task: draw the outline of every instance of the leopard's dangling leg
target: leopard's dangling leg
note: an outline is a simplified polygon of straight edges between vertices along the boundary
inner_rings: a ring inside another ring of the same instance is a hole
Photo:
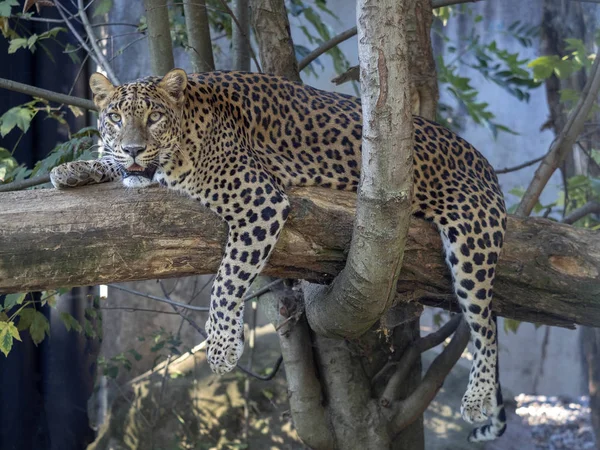
[[[470,442],[491,440],[501,436],[506,428],[506,419],[498,373],[498,347],[496,317],[491,308],[494,280],[497,261],[503,242],[504,231],[499,227],[494,231],[473,234],[466,232],[459,222],[451,222],[444,225],[439,225],[446,255],[446,261],[451,271],[455,292],[464,315],[470,327],[472,339],[474,344],[473,361],[466,392],[462,398],[461,411],[463,419],[470,423],[484,421],[490,417],[492,423],[473,430],[469,437]]]
[[[75,161],[63,164],[52,169],[50,176],[51,181],[54,187],[58,189],[78,187],[93,184],[98,184],[106,182],[116,181],[121,179],[121,174],[111,157],[105,156],[97,160]]]
[[[244,349],[243,317],[244,307],[243,298],[254,279],[260,274],[275,246],[288,215],[290,208],[288,198],[263,170],[255,166],[249,170],[249,176],[240,176],[240,182],[235,190],[223,195],[214,197],[216,201],[211,201],[208,206],[220,215],[229,225],[229,233],[224,256],[222,260],[212,288],[209,317],[206,324],[208,336],[207,359],[214,373],[223,374],[232,370],[236,365]],[[232,199],[232,194],[237,194],[236,199]]]

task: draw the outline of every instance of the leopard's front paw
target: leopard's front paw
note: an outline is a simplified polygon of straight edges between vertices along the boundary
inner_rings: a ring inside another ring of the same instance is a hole
[[[470,423],[485,421],[493,412],[496,406],[496,395],[494,385],[479,382],[477,387],[472,387],[471,383],[463,397],[461,407],[461,414],[464,420]]]
[[[92,170],[86,161],[76,161],[63,164],[53,168],[50,174],[50,179],[54,187],[58,189],[71,188],[77,187],[100,182],[102,175]]]
[[[243,325],[238,330],[226,325],[220,327],[218,324],[212,325],[210,318],[206,325],[208,336],[207,359],[212,371],[218,375],[222,375],[234,369],[243,352],[244,348]]]

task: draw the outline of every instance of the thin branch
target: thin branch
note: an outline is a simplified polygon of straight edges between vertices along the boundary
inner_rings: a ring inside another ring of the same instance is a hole
[[[468,343],[470,335],[470,331],[466,321],[461,320],[459,326],[450,342],[440,354],[433,361],[427,371],[422,381],[412,394],[404,400],[392,403],[392,415],[391,426],[394,434],[398,433],[409,425],[421,415],[429,405],[441,387],[445,378],[457,362]]]
[[[205,312],[209,311],[209,307],[203,307],[191,305],[170,300],[166,298],[160,297],[138,291],[113,284],[108,284],[108,286],[119,290],[133,294],[139,296],[147,298],[174,306],[186,309]]]
[[[119,80],[108,61],[106,60],[105,56],[99,46],[97,42],[95,34],[87,16],[83,3],[83,0],[77,0],[77,4],[79,12],[80,17],[93,49],[99,61],[102,63],[101,66],[106,72],[109,78],[113,84],[120,84]]]
[[[125,312],[137,313],[138,312],[146,312],[156,314],[178,315],[177,312],[166,311],[146,308],[128,307],[100,307],[99,310],[121,310]]]
[[[298,70],[301,71],[302,70],[320,56],[334,47],[352,37],[357,34],[357,27],[355,26],[335,36],[328,41],[324,43],[311,52],[301,60],[299,61],[298,66]]]
[[[546,155],[544,155],[533,160],[520,164],[519,165],[507,168],[498,170],[495,170],[496,174],[504,174],[512,172],[517,171],[535,164],[540,161],[544,159]]]
[[[283,356],[280,355],[273,366],[269,374],[265,376],[260,375],[238,364],[237,367],[239,369],[243,372],[259,380],[264,381],[269,381],[275,377],[283,361]]]
[[[400,385],[404,382],[408,374],[419,356],[424,352],[442,343],[447,338],[454,333],[459,325],[462,318],[462,314],[456,314],[442,327],[439,330],[419,339],[408,348],[397,363],[389,363],[396,366],[397,369],[389,380],[380,398],[380,403],[386,407],[390,406],[396,399],[396,394]],[[388,369],[384,367],[382,371]]]
[[[283,283],[284,279],[278,279],[276,280],[271,282],[255,292],[244,297],[243,302],[247,302],[256,298],[270,291],[274,287],[282,283]]]
[[[591,201],[580,207],[576,209],[564,218],[562,222],[568,224],[572,224],[590,214],[600,214],[600,202],[595,201]]]
[[[298,62],[298,70],[301,71],[307,66],[324,53],[341,43],[349,39],[357,34],[357,27],[355,26],[335,36],[328,41],[322,44]],[[465,3],[475,3],[482,0],[432,0],[432,9],[436,9],[442,7]],[[347,80],[336,82],[336,84],[341,84]]]
[[[0,192],[6,192],[22,190],[35,186],[51,182],[50,181],[50,175],[43,175],[45,176],[36,177],[4,184],[0,184]]]
[[[102,65],[94,52],[92,51],[83,38],[70,21],[65,12],[70,12],[65,8],[57,1],[55,1],[56,9],[60,15],[66,25],[77,40],[81,46],[91,57],[98,66],[102,67]]]
[[[528,216],[532,211],[549,179],[567,155],[571,150],[578,136],[583,129],[587,117],[591,108],[596,100],[598,91],[600,88],[600,50],[598,50],[593,67],[586,83],[582,91],[581,96],[575,108],[570,114],[566,124],[555,141],[547,155],[543,159],[525,193],[516,211],[516,215],[523,216]]]
[[[28,95],[41,98],[58,103],[75,106],[88,110],[96,111],[97,109],[96,105],[90,100],[58,93],[2,78],[0,78],[0,88],[22,93]]]

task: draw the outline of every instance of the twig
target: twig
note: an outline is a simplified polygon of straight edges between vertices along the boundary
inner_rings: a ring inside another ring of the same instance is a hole
[[[439,330],[419,339],[408,348],[397,363],[389,363],[396,366],[397,369],[389,380],[380,398],[380,403],[386,407],[390,406],[396,398],[399,386],[403,383],[418,357],[424,352],[440,344],[456,330],[462,318],[462,314],[456,314],[443,326]],[[380,372],[388,369],[385,366]]]
[[[120,310],[133,313],[140,312],[145,312],[157,314],[178,315],[177,312],[166,311],[153,309],[144,308],[128,307],[100,307],[99,310]]]
[[[243,302],[247,302],[268,292],[274,287],[284,281],[283,279],[278,279],[274,281],[269,283],[255,292],[244,297]]]
[[[22,180],[4,184],[0,184],[0,192],[6,192],[23,190],[31,187],[43,184],[50,182],[50,175],[43,175],[43,176]]]
[[[600,214],[600,202],[594,201],[590,201],[579,208],[576,209],[564,218],[562,222],[568,224],[572,224],[590,214]]]
[[[25,84],[2,78],[0,78],[0,88],[22,93],[28,95],[45,99],[53,102],[75,106],[88,110],[96,111],[97,109],[96,105],[90,100],[54,92]]]
[[[257,301],[252,301],[252,312],[249,325],[250,330],[248,342],[248,362],[247,360],[248,370],[252,370],[252,366],[254,353],[256,333],[257,313]],[[250,381],[250,376],[247,376],[244,384],[244,420],[242,436],[243,434],[243,441],[247,444],[248,437],[249,433],[250,399],[251,386]]]
[[[97,42],[95,34],[93,29],[90,23],[84,8],[83,0],[77,0],[77,4],[79,12],[79,15],[82,21],[85,30],[87,34],[94,52],[101,63],[101,67],[105,70],[109,78],[113,84],[120,84],[119,80],[108,61],[106,59],[104,55]]]
[[[283,357],[280,355],[273,366],[271,371],[268,375],[264,376],[259,375],[256,373],[238,364],[237,367],[239,369],[243,372],[259,380],[268,381],[274,378],[278,371],[280,367],[283,360]]]
[[[496,174],[504,174],[512,172],[517,171],[535,164],[535,163],[539,162],[544,159],[546,155],[544,155],[533,160],[520,164],[519,165],[507,168],[498,170],[494,170]]]
[[[570,114],[567,122],[547,154],[543,159],[525,193],[516,211],[516,215],[521,216],[528,216],[533,209],[543,190],[553,173],[571,150],[578,136],[581,132],[587,117],[592,106],[595,102],[600,85],[600,49],[596,54],[595,61],[585,86],[582,91],[581,96],[575,108]]]
[[[209,307],[205,307],[190,305],[183,303],[178,302],[161,297],[156,296],[113,284],[108,284],[108,286],[126,292],[139,296],[148,298],[157,301],[169,304],[178,307],[186,309],[205,312],[209,311]]]
[[[86,42],[70,21],[68,17],[66,16],[65,11],[69,12],[57,1],[55,1],[56,9],[60,15],[66,25],[77,40],[81,46],[90,56],[98,66],[102,67],[102,65],[97,57],[93,51],[89,47]]]
[[[465,320],[461,320],[459,326],[450,342],[438,356],[433,361],[427,371],[422,381],[408,398],[404,400],[395,402],[392,406],[392,414],[391,427],[395,435],[419,417],[431,402],[442,385],[444,380],[459,359],[469,340],[470,334],[469,328]]]

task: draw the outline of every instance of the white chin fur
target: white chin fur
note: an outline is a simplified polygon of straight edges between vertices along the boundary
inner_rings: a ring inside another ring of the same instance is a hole
[[[123,185],[128,188],[139,188],[146,187],[152,185],[154,181],[142,176],[130,176],[123,179]]]

